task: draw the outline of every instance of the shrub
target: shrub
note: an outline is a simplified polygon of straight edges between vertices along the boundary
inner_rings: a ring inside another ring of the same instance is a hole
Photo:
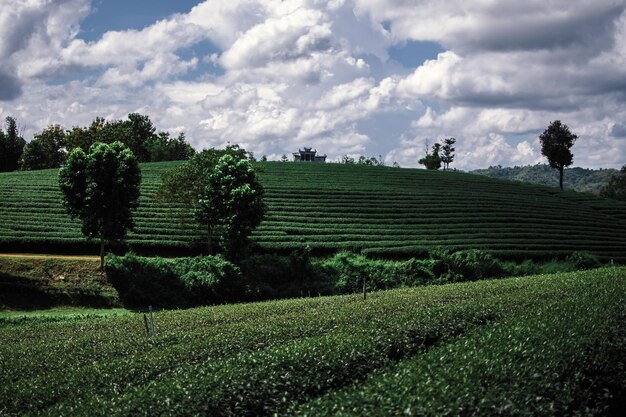
[[[197,257],[179,258],[173,261],[173,266],[176,273],[177,277],[184,286],[189,295],[190,299],[195,300],[199,304],[209,304],[220,303],[230,301],[236,301],[241,298],[244,288],[240,269],[220,256],[205,256],[203,257]]]
[[[589,252],[585,251],[574,251],[566,260],[572,263],[576,270],[581,270],[594,268],[600,266],[600,262],[597,257]]]
[[[210,304],[241,299],[242,278],[239,269],[231,263],[218,256],[179,258],[172,259],[140,257],[132,253],[122,257],[109,254],[105,269],[111,283],[117,290],[123,303],[129,306],[141,306],[150,305],[162,307],[182,307],[201,304]]]
[[[335,285],[336,275],[333,271],[322,264],[310,262],[310,248],[306,247],[291,252],[288,256],[283,256],[272,254],[253,255],[239,262],[246,281],[246,292],[249,299],[267,299],[303,296],[313,294],[321,294],[326,295],[335,293]]]
[[[151,258],[139,257],[132,252],[123,257],[109,254],[105,266],[105,271],[112,285],[116,288],[123,303],[129,306],[139,306],[152,305],[161,307],[180,306],[188,304],[185,287],[179,279],[171,261],[161,258]]]
[[[430,252],[431,258],[436,261],[434,269],[435,275],[448,280],[449,282],[466,281],[470,281],[487,278],[491,278],[504,276],[505,270],[501,261],[494,257],[488,252],[476,249],[472,249],[453,252],[448,249],[436,249]]]

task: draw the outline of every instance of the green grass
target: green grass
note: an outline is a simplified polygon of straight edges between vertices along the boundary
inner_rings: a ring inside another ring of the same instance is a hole
[[[269,210],[266,218],[253,235],[253,240],[267,251],[288,251],[308,244],[319,255],[345,249],[379,254],[408,256],[436,246],[460,249],[478,248],[493,251],[501,256],[515,259],[561,257],[578,250],[588,250],[606,260],[626,261],[626,204],[582,193],[562,192],[553,188],[500,180],[462,173],[335,164],[302,164],[269,162],[256,164],[265,191]],[[0,173],[0,249],[15,251],[24,250],[97,253],[96,245],[84,243],[78,221],[69,219],[61,206],[57,180],[57,170]],[[179,253],[203,247],[204,231],[189,218],[180,218],[172,213],[172,208],[157,204],[152,197],[160,182],[160,175],[178,162],[142,164],[142,195],[136,216],[136,230],[128,235],[128,244],[137,251],[164,253]]]
[[[111,317],[76,316],[54,321],[0,322],[0,339],[12,342],[0,344],[0,410],[6,415],[148,415],[283,415],[288,412],[311,415],[334,414],[340,407],[356,415],[398,415],[395,399],[435,405],[449,397],[461,405],[465,399],[470,413],[494,408],[480,408],[481,398],[504,407],[511,398],[514,408],[502,409],[504,414],[530,414],[538,410],[547,415],[606,412],[621,387],[612,383],[623,380],[626,345],[623,328],[626,293],[626,267],[581,272],[377,292],[364,301],[357,296],[327,297],[211,307],[155,313],[157,336],[147,337],[141,314],[130,313]],[[394,371],[411,383],[392,386]],[[378,398],[390,398],[369,414],[365,405],[378,404]],[[431,369],[433,382],[420,378]],[[430,395],[425,400],[418,395],[422,389]],[[468,373],[457,366],[467,363]],[[435,372],[442,363],[442,374]]]

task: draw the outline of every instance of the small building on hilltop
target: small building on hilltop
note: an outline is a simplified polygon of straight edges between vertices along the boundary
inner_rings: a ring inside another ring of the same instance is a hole
[[[324,163],[326,159],[327,155],[317,155],[317,151],[314,149],[305,147],[303,151],[301,148],[298,152],[293,152],[294,162],[313,162]]]

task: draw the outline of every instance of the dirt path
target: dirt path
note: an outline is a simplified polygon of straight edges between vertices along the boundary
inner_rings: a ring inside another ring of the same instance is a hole
[[[0,253],[0,257],[24,258],[31,259],[60,259],[83,260],[100,260],[100,256],[82,255],[67,255],[45,254],[38,254],[16,253]]]

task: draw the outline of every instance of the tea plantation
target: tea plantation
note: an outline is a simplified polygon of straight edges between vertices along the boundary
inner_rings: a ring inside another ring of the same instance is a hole
[[[305,164],[269,162],[255,165],[265,190],[269,211],[263,223],[254,233],[253,240],[265,251],[288,251],[308,244],[314,253],[323,254],[345,249],[381,256],[416,256],[435,246],[463,249],[475,248],[488,250],[500,257],[518,259],[560,257],[579,250],[590,251],[604,260],[626,261],[626,204],[585,194],[461,173],[336,164]],[[94,250],[82,239],[78,222],[70,219],[61,207],[56,170],[0,173],[0,250],[9,251],[73,252]],[[189,218],[182,218],[172,212],[173,207],[156,202],[152,198],[160,182],[160,175],[177,162],[142,164],[142,196],[136,218],[137,229],[127,237],[129,245],[137,251],[185,253],[203,247],[203,230]]]
[[[303,415],[382,416],[411,415],[617,415],[623,405],[626,374],[626,288],[626,267],[612,267],[589,271],[375,292],[365,301],[356,296],[324,297],[156,312],[156,336],[146,335],[142,314],[134,313],[105,317],[87,316],[9,318],[0,322],[0,415],[179,416],[195,415],[222,416]]]

